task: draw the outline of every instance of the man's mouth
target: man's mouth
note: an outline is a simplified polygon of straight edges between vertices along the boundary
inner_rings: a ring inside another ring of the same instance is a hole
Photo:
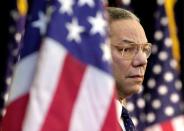
[[[145,77],[142,75],[129,75],[131,76],[127,76],[127,78],[134,79],[140,79],[138,80],[142,79],[141,80]]]

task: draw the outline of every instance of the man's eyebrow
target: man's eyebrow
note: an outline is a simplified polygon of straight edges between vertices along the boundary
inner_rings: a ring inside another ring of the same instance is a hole
[[[124,45],[124,43],[127,47],[128,45],[132,45],[136,44],[134,41],[126,39],[121,40],[119,43],[115,44],[111,44],[118,47],[120,47]],[[122,44],[120,43],[123,43],[123,45]]]
[[[128,39],[126,39],[122,40],[123,43],[128,44],[135,44],[137,43],[133,41]],[[150,42],[146,42],[144,43],[148,43]]]
[[[128,44],[136,44],[134,41],[126,39],[123,39],[122,42]]]

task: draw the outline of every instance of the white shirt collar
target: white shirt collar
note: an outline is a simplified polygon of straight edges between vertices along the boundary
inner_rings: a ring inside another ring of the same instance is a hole
[[[121,118],[122,106],[122,105],[119,100],[116,100],[116,103],[117,115],[119,123],[123,130],[124,131],[126,131],[125,128],[123,121]]]

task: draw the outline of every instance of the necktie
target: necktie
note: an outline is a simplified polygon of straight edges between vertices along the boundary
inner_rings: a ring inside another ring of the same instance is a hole
[[[121,117],[123,120],[126,131],[136,131],[135,127],[133,123],[127,110],[123,107],[122,108],[122,112]]]

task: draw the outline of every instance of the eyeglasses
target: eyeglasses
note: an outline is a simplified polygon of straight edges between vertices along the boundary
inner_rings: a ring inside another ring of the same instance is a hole
[[[121,46],[121,48],[119,45],[115,45],[113,46],[117,46],[119,51],[120,51],[121,54],[123,58],[129,60],[134,58],[140,50],[145,54],[146,58],[150,58],[149,57],[151,54],[151,45],[152,47],[151,43],[139,44],[134,44],[130,43],[132,44],[129,43],[129,44],[125,46]]]

